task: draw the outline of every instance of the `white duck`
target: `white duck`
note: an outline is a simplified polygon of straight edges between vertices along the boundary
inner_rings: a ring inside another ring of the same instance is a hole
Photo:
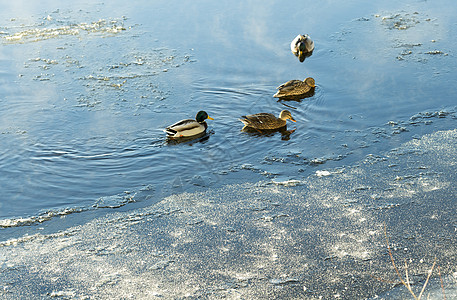
[[[310,56],[312,53],[314,49],[314,43],[312,39],[307,34],[303,35],[300,34],[291,42],[290,47],[295,56],[299,57],[300,61],[303,62],[305,58]]]

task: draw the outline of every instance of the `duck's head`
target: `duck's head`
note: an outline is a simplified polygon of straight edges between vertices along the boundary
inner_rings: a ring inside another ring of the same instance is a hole
[[[306,44],[305,42],[306,38],[301,38],[297,45],[298,53],[299,57],[300,56],[304,55],[307,51]]]
[[[313,78],[309,77],[304,80],[304,81],[307,85],[311,87],[315,87],[315,80]]]
[[[297,36],[296,41],[296,51],[295,55],[300,58],[299,59],[301,63],[302,62],[306,59],[304,58],[311,56],[312,53],[314,49],[314,44],[313,40],[308,36],[310,35],[304,34],[306,35],[301,35]]]
[[[283,120],[285,120],[289,119],[294,122],[296,122],[296,121],[292,116],[290,112],[291,111],[285,110],[284,110],[280,112],[279,118]]]
[[[200,123],[204,122],[207,119],[214,120],[213,118],[209,117],[207,113],[204,111],[199,111],[196,116],[196,121]]]
[[[304,34],[306,35],[299,35],[299,44],[298,46],[299,50],[303,51],[304,52],[310,52],[314,50],[314,43],[313,41],[308,34]]]

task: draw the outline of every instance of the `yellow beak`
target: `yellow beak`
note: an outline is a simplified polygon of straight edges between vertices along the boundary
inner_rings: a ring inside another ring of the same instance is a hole
[[[213,118],[208,116],[208,119],[213,120],[215,120]]]

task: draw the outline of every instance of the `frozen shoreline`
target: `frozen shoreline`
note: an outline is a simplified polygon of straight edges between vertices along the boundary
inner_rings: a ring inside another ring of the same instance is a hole
[[[292,183],[267,183],[232,185],[208,191],[173,195],[152,206],[128,212],[116,212],[54,234],[26,236],[0,243],[0,295],[5,299],[58,296],[71,299],[158,298],[302,298],[370,298],[389,290],[394,286],[376,278],[398,282],[388,256],[384,233],[385,223],[394,256],[400,266],[407,259],[410,277],[421,285],[436,256],[449,293],[455,292],[457,266],[455,185],[456,179],[457,130],[448,130],[414,139],[382,155],[369,155],[357,165],[317,174]],[[432,278],[439,278],[436,269]],[[442,291],[429,286],[438,294]],[[441,295],[432,295],[441,300]]]

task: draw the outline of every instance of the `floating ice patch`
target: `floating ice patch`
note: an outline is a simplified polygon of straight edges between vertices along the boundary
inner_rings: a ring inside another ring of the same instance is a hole
[[[118,208],[135,201],[133,199],[135,195],[131,195],[129,194],[131,193],[127,192],[123,194],[109,196],[101,197],[98,199],[94,205],[94,207],[99,208]]]
[[[433,20],[428,16],[418,12],[409,13],[407,12],[399,12],[395,13],[388,13],[382,17],[380,14],[375,15],[380,24],[390,31],[390,34],[386,35],[386,37],[393,40],[395,44],[393,47],[401,50],[396,58],[400,61],[409,60],[415,60],[418,62],[427,62],[427,57],[423,54],[434,55],[440,55],[447,56],[448,54],[440,50],[425,51],[420,48],[431,48],[433,43],[437,43],[436,36],[440,36],[440,32],[438,24],[435,19]],[[394,31],[408,31],[406,32],[396,32]],[[428,38],[433,36],[433,39]]]
[[[288,186],[295,186],[302,185],[303,183],[302,181],[298,180],[291,179],[291,180],[280,181],[276,181],[272,180],[273,184],[277,185]]]
[[[399,13],[383,16],[381,18],[382,22],[388,29],[405,30],[406,30],[420,23],[420,22],[418,18],[419,13],[416,12],[412,14],[406,13]]]
[[[45,28],[35,28],[27,29],[11,34],[3,35],[2,38],[7,43],[20,43],[35,42],[63,36],[73,36],[80,35],[83,33],[87,34],[92,33],[107,35],[111,35],[119,33],[126,30],[122,21],[112,20],[111,22],[104,19],[99,20],[91,23],[86,23],[72,24],[64,26]]]
[[[328,171],[324,170],[318,170],[317,172],[316,170],[316,176],[318,177],[322,177],[329,176],[332,174]]]

